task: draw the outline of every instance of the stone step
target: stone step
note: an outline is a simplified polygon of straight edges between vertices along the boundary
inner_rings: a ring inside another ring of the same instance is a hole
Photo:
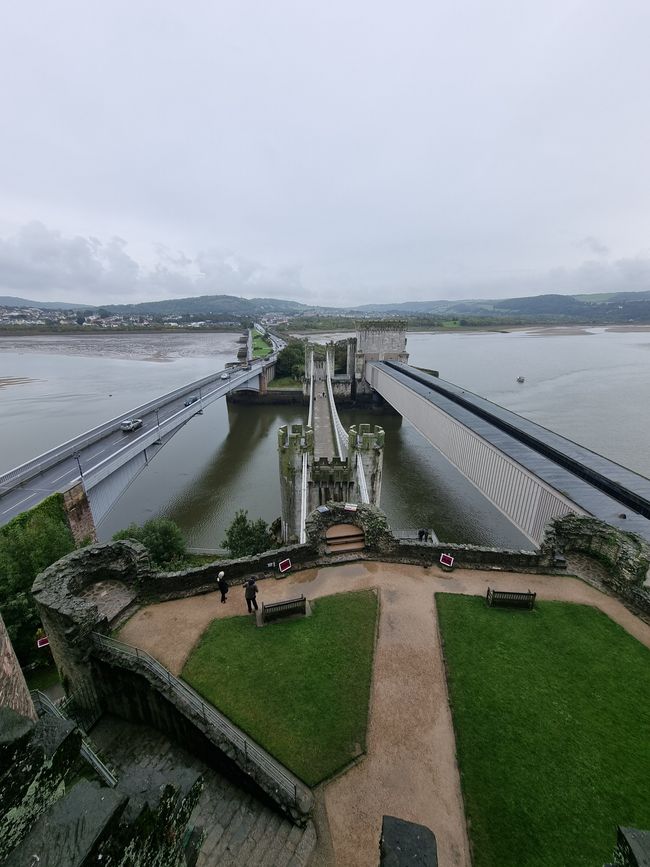
[[[253,867],[259,867],[263,860],[277,831],[284,820],[281,816],[273,811],[269,811],[268,822],[264,834],[257,840],[255,845],[249,854],[249,864]]]
[[[231,823],[242,809],[242,798],[234,796],[222,809],[218,809],[214,812],[201,813],[196,822],[204,827],[207,835],[201,848],[201,853],[198,864],[215,864],[219,863],[215,856],[224,842],[224,838]]]
[[[270,837],[269,830],[269,826],[272,820],[273,814],[271,810],[264,810],[258,816],[253,826],[250,830],[245,841],[241,845],[236,853],[233,852],[233,865],[253,865],[252,854],[261,840],[265,840]],[[224,864],[230,863],[226,860]]]
[[[252,810],[247,801],[241,805],[225,828],[218,844],[211,854],[212,863],[220,867],[225,858],[231,858],[236,855],[244,842],[255,821],[256,811]]]
[[[286,867],[307,867],[311,858],[317,842],[317,837],[314,824],[310,820],[305,829],[303,835],[295,850],[294,854]]]

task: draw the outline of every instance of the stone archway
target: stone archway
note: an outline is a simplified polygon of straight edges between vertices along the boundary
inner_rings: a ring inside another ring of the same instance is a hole
[[[363,529],[356,524],[344,523],[339,523],[331,526],[327,529],[325,534],[326,546],[326,553],[335,553],[362,550],[365,548],[365,537]]]

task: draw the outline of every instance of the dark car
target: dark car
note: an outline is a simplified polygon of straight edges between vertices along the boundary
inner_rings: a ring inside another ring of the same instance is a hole
[[[184,406],[187,407],[193,404],[199,400],[199,397],[195,396],[192,396],[185,401]]]

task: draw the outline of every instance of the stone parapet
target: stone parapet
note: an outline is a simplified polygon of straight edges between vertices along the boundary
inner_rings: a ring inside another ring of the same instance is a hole
[[[569,555],[573,553],[586,555],[597,560],[605,567],[604,588],[647,617],[650,616],[650,544],[635,534],[623,531],[596,518],[573,515],[568,515],[552,522],[547,530],[541,550],[550,558],[555,550]]]
[[[92,703],[94,699],[94,684],[89,664],[90,636],[93,631],[108,632],[109,628],[107,617],[101,614],[96,603],[83,594],[89,587],[101,581],[118,581],[129,587],[141,588],[152,576],[150,557],[145,547],[137,542],[124,540],[116,542],[89,546],[73,552],[53,564],[35,579],[32,590],[49,643],[66,692],[72,692]]]

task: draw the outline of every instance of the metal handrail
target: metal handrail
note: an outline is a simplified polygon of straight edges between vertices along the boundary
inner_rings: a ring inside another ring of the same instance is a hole
[[[330,412],[333,424],[333,431],[336,448],[339,458],[343,461],[347,456],[347,434],[341,422],[336,409],[331,381],[331,374],[330,370],[329,357],[326,355],[326,380]]]
[[[366,504],[370,503],[370,499],[362,459],[358,451],[357,450],[356,461],[356,468],[361,502]]]
[[[92,638],[96,646],[106,648],[113,652],[128,658],[136,658],[180,699],[201,715],[205,722],[209,723],[223,735],[235,748],[244,753],[245,759],[257,765],[282,790],[293,799],[294,805],[297,805],[297,785],[276,760],[266,753],[253,741],[245,735],[212,705],[205,702],[198,693],[182,680],[176,677],[157,660],[145,651],[98,633],[92,633]]]
[[[308,484],[307,480],[308,470],[308,453],[304,451],[302,457],[301,499],[300,526],[299,538],[300,544],[306,543],[306,530],[307,506],[307,492]]]
[[[310,355],[310,382],[309,393],[310,397],[309,404],[308,419],[307,423],[308,427],[312,426],[313,411],[314,395],[314,390],[313,386],[314,382],[314,373],[313,350]]]
[[[92,748],[84,736],[82,731],[82,737],[80,749],[80,754],[95,770],[110,787],[115,787],[118,781],[116,777],[102,761]],[[31,693],[32,699],[39,715],[46,714],[67,720],[68,718],[51,700],[47,695],[38,690],[33,690]]]

